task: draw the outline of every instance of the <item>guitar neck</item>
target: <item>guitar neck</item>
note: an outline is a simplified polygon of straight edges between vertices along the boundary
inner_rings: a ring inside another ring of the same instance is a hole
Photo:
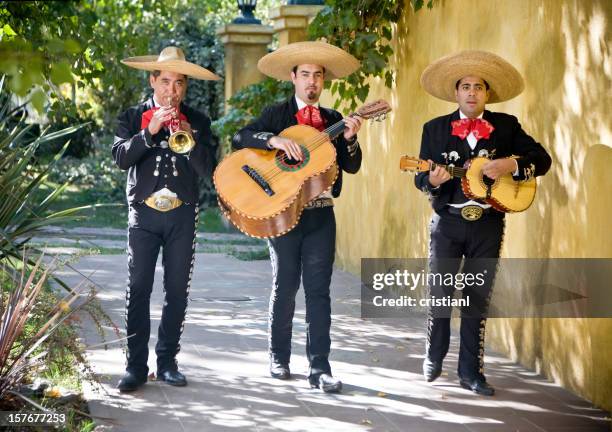
[[[332,141],[334,139],[343,132],[345,128],[345,124],[344,120],[340,120],[340,121],[334,124],[323,131],[323,132],[327,134]],[[349,117],[357,116],[360,115],[354,112],[349,115]]]
[[[467,169],[461,167],[449,166],[448,165],[432,163],[430,170],[430,171],[436,169],[434,168],[441,167],[443,168],[453,177],[461,178],[466,176]]]
[[[330,140],[333,140],[338,136],[344,131],[345,125],[344,120],[340,120],[340,121],[332,125],[324,130],[323,133],[327,134],[329,136]]]

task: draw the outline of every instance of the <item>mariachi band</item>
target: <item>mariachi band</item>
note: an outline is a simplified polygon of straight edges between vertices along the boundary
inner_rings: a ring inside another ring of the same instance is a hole
[[[328,394],[342,391],[342,382],[333,374],[329,359],[331,350],[331,311],[330,286],[335,254],[336,224],[333,201],[341,194],[344,174],[357,174],[362,164],[362,150],[357,136],[364,119],[381,117],[391,109],[384,100],[367,104],[344,118],[337,110],[322,106],[319,101],[325,82],[350,75],[360,67],[359,61],[344,50],[323,42],[300,42],[287,45],[261,58],[257,68],[268,77],[292,82],[295,92],[288,100],[266,107],[259,116],[235,134],[231,144],[236,151],[220,163],[213,177],[222,213],[245,234],[268,239],[272,269],[272,286],[269,311],[269,375],[276,379],[289,380],[292,332],[296,293],[302,283],[306,301],[306,353],[309,366],[307,384]],[[492,53],[472,50],[446,56],[427,66],[421,77],[421,86],[433,97],[458,104],[454,111],[424,124],[414,185],[428,197],[434,210],[430,225],[429,267],[432,271],[456,273],[463,258],[466,266],[488,266],[484,285],[463,291],[476,300],[462,311],[458,368],[459,385],[477,394],[491,396],[495,392],[484,376],[484,346],[487,311],[504,236],[505,213],[527,201],[534,190],[534,177],[546,174],[552,161],[545,149],[523,130],[515,116],[487,110],[485,105],[506,101],[520,94],[525,85],[519,72],[504,59]],[[160,54],[123,59],[126,66],[150,72],[151,97],[120,114],[112,151],[115,164],[128,172],[126,191],[128,202],[128,276],[126,294],[126,370],[117,387],[122,393],[136,390],[148,381],[148,343],[150,335],[150,300],[157,257],[162,248],[164,301],[156,346],[157,379],[173,386],[187,386],[187,379],[179,370],[176,357],[179,352],[195,258],[195,239],[198,220],[198,176],[206,176],[212,165],[210,118],[183,103],[188,87],[188,79],[219,80],[215,74],[187,60],[181,48],[167,47]],[[440,377],[450,341],[450,307],[434,306],[429,309],[423,375],[429,383]],[[433,283],[428,286],[430,296],[452,296],[454,288]],[[507,197],[496,184],[512,184],[514,193]]]

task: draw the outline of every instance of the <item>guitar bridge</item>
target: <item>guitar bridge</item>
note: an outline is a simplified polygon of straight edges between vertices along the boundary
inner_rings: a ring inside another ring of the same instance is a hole
[[[264,192],[269,196],[271,196],[275,194],[268,182],[254,169],[247,165],[242,165],[242,169],[257,185],[261,187]]]

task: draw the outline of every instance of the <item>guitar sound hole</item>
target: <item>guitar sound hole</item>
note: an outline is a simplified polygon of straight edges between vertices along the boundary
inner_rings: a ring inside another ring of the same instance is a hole
[[[308,163],[310,159],[310,152],[305,146],[301,146],[302,151],[304,158],[302,161],[299,161],[289,157],[284,151],[279,150],[276,154],[276,164],[282,171],[289,172],[298,171]]]
[[[288,166],[293,167],[298,166],[296,165],[300,164],[300,161],[292,158],[285,153],[283,151],[281,157],[283,159],[283,163]]]
[[[488,177],[484,175],[483,174],[483,179],[482,177],[483,183],[487,186],[491,186],[495,184],[495,180]]]

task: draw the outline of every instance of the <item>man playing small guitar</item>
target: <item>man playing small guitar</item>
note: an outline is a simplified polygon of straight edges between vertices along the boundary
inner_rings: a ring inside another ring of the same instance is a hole
[[[335,251],[336,229],[332,199],[339,196],[342,184],[342,170],[352,174],[360,170],[362,155],[356,135],[362,125],[359,117],[346,117],[344,121],[345,129],[333,142],[339,168],[337,178],[331,189],[324,192],[307,205],[296,226],[282,235],[269,239],[273,278],[269,315],[269,339],[270,373],[273,378],[290,379],[289,363],[291,352],[292,322],[295,308],[295,298],[301,280],[304,286],[306,302],[306,348],[309,364],[309,384],[326,392],[340,392],[342,382],[332,375],[329,362],[331,313],[330,287]],[[300,42],[285,46],[263,57],[258,64],[259,71],[274,78],[292,81],[295,87],[295,96],[284,102],[266,108],[260,117],[238,132],[233,139],[233,148],[277,149],[283,150],[290,161],[300,161],[305,157],[302,147],[293,140],[279,136],[282,131],[292,125],[309,125],[320,131],[343,118],[337,111],[318,106],[319,97],[323,89],[324,80],[338,78],[351,74],[359,67],[359,63],[353,56],[334,46],[321,42]]]
[[[545,174],[551,166],[551,159],[545,149],[524,131],[514,116],[485,110],[485,104],[505,101],[517,96],[524,88],[522,77],[515,68],[499,56],[484,51],[464,51],[438,60],[425,69],[421,77],[421,84],[428,93],[435,97],[458,104],[458,111],[432,120],[424,125],[419,158],[437,164],[434,169],[416,174],[415,186],[429,195],[435,212],[430,225],[430,273],[457,273],[464,257],[463,273],[485,273],[486,277],[483,286],[464,288],[463,297],[470,296],[470,306],[462,309],[458,371],[461,386],[481,395],[494,395],[494,389],[488,384],[484,375],[484,340],[487,310],[503,239],[505,214],[485,200],[468,198],[461,186],[461,179],[449,174],[448,167],[463,167],[466,161],[484,157],[490,159],[481,166],[482,174],[492,181],[512,174],[515,181],[523,181]],[[428,320],[426,350],[423,371],[428,382],[435,381],[441,374],[443,361],[449,347],[450,333],[450,307],[431,308]],[[452,295],[454,286],[441,286],[431,283],[429,287],[430,295],[438,298]]]

